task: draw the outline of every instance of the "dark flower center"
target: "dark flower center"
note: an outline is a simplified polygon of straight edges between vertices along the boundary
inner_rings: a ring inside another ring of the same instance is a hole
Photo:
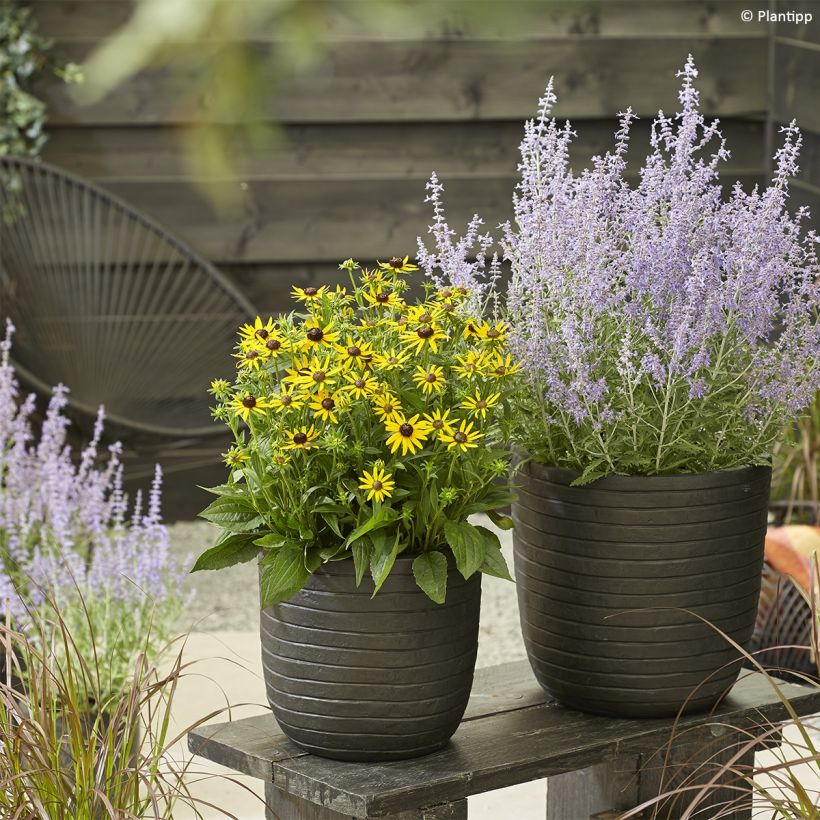
[[[507,369],[505,365],[500,365],[496,367],[494,372],[499,375],[504,375],[507,373]]]
[[[275,351],[279,350],[281,346],[281,342],[279,340],[270,338],[266,341],[266,346],[268,350]]]
[[[477,333],[477,329],[475,327],[471,322],[467,326],[467,331],[472,334],[476,334]]]
[[[388,263],[391,268],[398,269],[403,267],[403,260],[397,257],[392,257]]]
[[[347,348],[347,353],[352,357],[357,357],[361,355],[361,349],[357,346],[354,345]]]
[[[304,291],[305,296],[312,297],[317,295],[318,291],[317,287],[306,287]]]
[[[287,394],[283,394],[280,399],[280,403],[285,406],[291,405],[293,400],[292,396]]]
[[[357,378],[354,383],[355,387],[362,389],[366,386],[366,383],[364,379],[358,378]]]
[[[334,400],[330,398],[326,398],[321,401],[321,405],[323,409],[328,410],[333,410],[335,406]]]
[[[322,340],[324,335],[323,331],[317,327],[313,327],[308,330],[306,335],[309,340],[313,342],[318,342]]]
[[[418,317],[418,321],[422,324],[429,324],[432,320],[432,316],[427,313],[423,313]]]
[[[301,445],[307,442],[308,437],[305,433],[301,432],[297,432],[293,437],[294,444]]]
[[[255,397],[251,395],[247,395],[242,401],[243,406],[249,409],[253,409],[256,405],[257,401]]]
[[[460,431],[456,431],[453,436],[454,441],[461,444],[467,442],[468,438],[466,434]]]
[[[418,329],[417,334],[419,338],[424,339],[430,338],[434,333],[433,328],[428,325],[424,325]]]
[[[255,336],[263,340],[269,336],[269,332],[264,328],[260,328],[255,331]]]
[[[372,489],[378,491],[379,491],[383,488],[383,484],[382,482],[378,480],[374,480],[372,483]]]
[[[256,358],[259,354],[258,351],[254,350],[248,350],[245,354],[245,358],[248,360],[252,360]]]
[[[450,299],[453,295],[451,290],[447,289],[441,291],[440,296],[444,299]]]
[[[399,428],[399,433],[404,437],[412,437],[414,430],[413,426],[407,423],[403,423]]]
[[[385,291],[381,291],[375,295],[376,301],[383,304],[389,301],[391,296],[390,292]]]
[[[476,408],[481,409],[485,409],[487,406],[487,402],[483,399],[476,402]]]
[[[495,339],[497,338],[501,335],[499,331],[498,330],[494,328],[490,328],[487,332],[487,337],[491,339]]]
[[[429,372],[425,375],[425,378],[426,382],[431,383],[435,383],[437,380],[435,373]]]
[[[444,424],[442,420],[438,419],[437,419],[432,422],[432,427],[435,429],[439,430],[443,428]]]
[[[387,362],[390,364],[396,364],[398,361],[397,357],[393,356],[389,356],[391,357],[388,357]]]
[[[316,370],[312,375],[312,379],[316,382],[323,382],[326,378],[326,372],[323,370]]]

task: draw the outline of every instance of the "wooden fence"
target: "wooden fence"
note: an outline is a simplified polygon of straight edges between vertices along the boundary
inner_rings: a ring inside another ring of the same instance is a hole
[[[282,309],[289,284],[333,277],[336,261],[352,256],[363,261],[415,251],[415,236],[425,233],[430,214],[424,201],[426,180],[435,169],[445,184],[448,214],[457,226],[479,211],[491,226],[508,217],[523,119],[532,115],[549,75],[554,75],[559,99],[558,116],[572,119],[579,134],[573,159],[580,164],[611,144],[615,114],[631,104],[642,118],[634,142],[646,145],[648,121],[659,109],[676,110],[677,71],[691,51],[700,67],[704,111],[722,119],[733,155],[724,176],[751,184],[765,178],[768,125],[797,116],[807,129],[807,176],[800,183],[800,196],[810,200],[820,195],[820,115],[816,107],[820,25],[778,27],[775,38],[769,25],[740,19],[748,0],[611,0],[555,4],[545,0],[535,23],[516,35],[493,38],[447,33],[412,40],[387,33],[378,42],[334,45],[321,69],[279,90],[261,117],[282,123],[281,146],[243,157],[239,179],[218,180],[213,184],[240,191],[242,207],[228,218],[215,211],[187,176],[176,129],[184,122],[213,119],[206,97],[182,109],[175,92],[186,79],[159,71],[144,72],[95,105],[82,107],[56,82],[42,89],[49,103],[51,139],[44,158],[104,185],[158,220],[232,275],[263,311]],[[128,16],[132,4],[123,0],[34,0],[35,14],[61,55],[78,61]],[[271,46],[262,40],[254,46],[263,50]]]

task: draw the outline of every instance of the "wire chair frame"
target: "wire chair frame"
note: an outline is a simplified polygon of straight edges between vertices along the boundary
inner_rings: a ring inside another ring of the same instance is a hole
[[[110,192],[54,166],[28,158],[0,157],[0,315],[9,316],[17,328],[13,356],[16,371],[35,389],[47,394],[58,383],[69,385],[71,406],[94,416],[99,405],[105,405],[107,419],[126,428],[163,436],[214,436],[223,430],[210,420],[207,385],[214,376],[225,375],[226,352],[232,348],[237,325],[257,313],[249,299],[227,277],[155,221]]]
[[[765,560],[762,573],[761,594],[754,632],[748,648],[760,664],[775,671],[778,676],[790,672],[817,678],[818,668],[811,651],[812,641],[812,613],[811,608],[791,578],[782,574]]]

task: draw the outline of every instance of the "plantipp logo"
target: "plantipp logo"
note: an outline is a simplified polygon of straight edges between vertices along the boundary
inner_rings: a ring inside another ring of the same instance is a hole
[[[808,12],[797,12],[793,11],[781,12],[774,12],[767,10],[760,10],[754,11],[747,9],[741,12],[741,20],[745,22],[751,22],[756,19],[757,22],[778,23],[794,23],[800,25],[805,25],[811,23],[813,19],[813,14]]]

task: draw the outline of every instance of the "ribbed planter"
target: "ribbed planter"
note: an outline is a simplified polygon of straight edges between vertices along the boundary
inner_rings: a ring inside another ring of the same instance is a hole
[[[449,572],[446,603],[435,605],[416,585],[412,571],[412,558],[398,557],[390,575],[374,599],[369,575],[356,589],[352,560],[330,562],[314,573],[305,589],[287,601],[261,611],[262,658],[269,703],[284,733],[305,750],[324,757],[355,761],[382,761],[422,756],[443,747],[458,727],[469,698],[476,655],[481,589],[480,573],[465,581],[453,566]]]
[[[760,591],[771,469],[762,466],[709,473],[660,476],[611,476],[582,487],[569,486],[578,473],[527,462],[517,480],[518,503],[513,504],[515,563],[522,631],[532,668],[539,683],[565,705],[584,711],[622,717],[674,716],[688,698],[687,711],[709,709],[732,684],[741,668],[741,656],[715,627],[743,646],[752,636]]]

